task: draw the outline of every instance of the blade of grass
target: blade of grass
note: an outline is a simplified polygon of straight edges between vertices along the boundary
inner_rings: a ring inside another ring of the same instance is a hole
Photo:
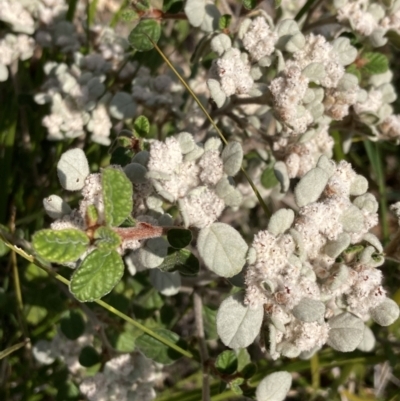
[[[376,178],[378,186],[379,192],[380,214],[380,219],[382,226],[382,232],[383,240],[384,244],[387,244],[389,240],[388,211],[387,202],[387,196],[384,173],[383,168],[382,159],[380,149],[378,143],[373,143],[369,141],[364,141],[364,146],[370,162],[372,170]]]
[[[128,6],[129,2],[129,0],[124,0],[121,5],[117,12],[115,13],[111,19],[109,26],[112,28],[114,28],[117,24],[118,23],[124,9]]]
[[[316,1],[320,1],[318,0],[308,0],[304,5],[299,11],[295,17],[294,20],[298,22],[310,9]]]
[[[4,358],[21,348],[25,346],[29,341],[30,340],[26,340],[26,341],[21,342],[9,347],[4,350],[0,352],[0,360]]]
[[[319,358],[318,353],[315,353],[312,357],[310,361],[311,374],[312,380],[312,386],[315,391],[317,391],[320,387],[320,373]]]
[[[152,43],[154,47],[169,67],[174,73],[185,88],[196,102],[213,127],[214,127],[224,144],[227,146],[228,142],[220,130],[217,125],[201,102],[193,91],[169,60],[163,52],[153,40],[147,35],[148,38]],[[271,214],[268,208],[251,178],[241,165],[241,171],[245,176],[256,196],[266,215],[270,218]]]
[[[17,118],[17,108],[14,99],[9,103],[6,101],[2,104],[0,115],[0,182],[2,186],[0,200],[0,223],[6,224],[6,220],[8,199],[8,195],[10,194],[11,186],[13,182],[12,173],[12,161],[16,134]],[[10,103],[11,107],[6,107]]]
[[[79,0],[69,0],[69,4],[68,9],[66,16],[67,21],[68,21],[72,22],[74,18],[76,8],[78,1]]]

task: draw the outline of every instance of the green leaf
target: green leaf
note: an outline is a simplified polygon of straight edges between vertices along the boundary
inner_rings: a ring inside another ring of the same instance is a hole
[[[238,361],[238,370],[241,371],[245,366],[251,362],[251,358],[249,353],[246,348],[241,348],[237,350],[236,349],[236,354]]]
[[[217,308],[213,306],[211,306],[203,305],[203,313],[204,327],[206,335],[207,340],[213,340],[218,339],[218,336],[216,324]]]
[[[237,395],[242,395],[243,393],[243,391],[240,386],[244,383],[244,379],[239,377],[233,380],[229,383],[232,391]],[[260,401],[262,401],[261,399]]]
[[[218,355],[218,356],[215,363],[215,366],[220,373],[229,375],[234,373],[237,369],[238,365],[238,362],[237,357],[234,351],[230,350],[227,350]]]
[[[131,213],[133,206],[133,199],[132,201],[133,191],[132,184],[125,174],[120,170],[112,168],[109,168],[102,170],[102,181],[104,205],[105,220],[109,226],[119,226]]]
[[[229,28],[230,24],[231,24],[232,16],[228,14],[225,14],[221,16],[219,20],[219,29],[222,30]]]
[[[254,375],[257,371],[257,365],[253,363],[249,363],[241,370],[241,374],[245,379],[249,379],[254,376]]]
[[[160,271],[169,272],[179,271],[181,274],[189,276],[194,276],[198,274],[199,270],[199,261],[191,252],[186,249],[177,250],[173,248],[169,247],[168,250],[168,255],[164,259],[161,265],[157,267]]]
[[[182,11],[183,5],[183,1],[181,0],[164,0],[162,10],[164,12],[175,13],[177,12]]]
[[[100,249],[106,251],[110,251],[116,249],[121,243],[121,237],[110,228],[109,227],[101,226],[95,231],[94,236],[96,240],[95,245]]]
[[[66,311],[63,315],[60,321],[60,328],[62,333],[70,340],[75,340],[83,334],[85,330],[85,322],[82,316],[82,314],[74,310]]]
[[[249,10],[251,10],[255,8],[257,4],[257,0],[242,0],[242,3],[244,7],[245,8]]]
[[[134,125],[134,129],[137,134],[141,137],[145,137],[149,134],[150,130],[150,124],[148,120],[145,116],[140,116],[135,120]]]
[[[268,167],[270,168],[265,169],[262,174],[261,177],[261,184],[262,184],[264,188],[269,189],[275,187],[278,183],[273,167]]]
[[[137,12],[131,9],[126,9],[122,11],[121,16],[122,21],[126,22],[130,22],[138,20],[140,18]]]
[[[124,265],[121,256],[115,251],[95,250],[87,256],[81,265],[72,276],[70,284],[70,291],[81,302],[93,301],[101,298],[112,290],[122,277],[124,270]]]
[[[86,214],[86,219],[88,227],[91,227],[97,224],[98,220],[98,212],[95,206],[96,205],[90,205],[87,207]]]
[[[125,353],[129,353],[135,351],[135,344],[136,338],[143,334],[143,332],[131,326],[126,326],[123,328],[119,327],[111,328],[107,331],[107,336],[109,339],[112,346],[118,351]]]
[[[129,35],[128,40],[131,46],[138,51],[142,52],[151,50],[154,47],[152,42],[149,40],[149,36],[156,44],[161,36],[161,31],[160,22],[152,19],[146,19],[140,21],[138,25],[133,29]]]
[[[135,2],[135,6],[141,11],[145,11],[150,9],[151,5],[149,0],[139,0]]]
[[[363,59],[364,59],[368,62],[362,67],[362,71],[372,75],[375,74],[379,74],[383,73],[387,71],[389,67],[389,62],[387,57],[381,53],[373,52],[368,52],[363,54]]]
[[[34,249],[39,256],[51,262],[62,263],[71,262],[75,261],[86,251],[89,244],[89,238],[85,233],[77,229],[70,229],[58,230],[44,229],[46,230],[41,230],[35,233],[32,238],[32,244]]]
[[[136,339],[136,346],[146,357],[164,365],[168,365],[179,359],[182,355],[176,351],[170,348],[156,339],[155,339],[147,334],[143,334]],[[153,331],[159,335],[180,346],[181,347],[185,348],[185,344],[176,333],[163,328],[153,329]]]
[[[4,240],[3,242],[0,238],[0,257],[6,255],[10,250],[10,248],[5,245]],[[1,224],[0,225],[0,231],[9,232],[9,229],[5,226]]]
[[[184,248],[190,244],[192,239],[192,234],[190,230],[184,229],[172,229],[168,231],[167,235],[167,239],[170,245],[174,248],[180,249]]]
[[[360,82],[362,77],[361,71],[360,71],[355,64],[350,64],[346,69],[346,73],[349,73],[355,75]]]
[[[121,166],[125,166],[125,165],[130,163],[133,156],[133,152],[125,147],[118,146],[112,153],[111,155],[110,164],[117,164]]]
[[[79,355],[79,362],[82,366],[86,367],[90,367],[100,362],[100,358],[99,355],[95,349],[91,346],[85,346],[81,351]]]

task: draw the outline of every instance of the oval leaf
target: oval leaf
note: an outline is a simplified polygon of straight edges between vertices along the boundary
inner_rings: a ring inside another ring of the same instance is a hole
[[[63,153],[57,165],[57,171],[58,177],[62,186],[66,189],[72,191],[76,191],[81,189],[84,187],[86,178],[90,173],[87,159],[82,149],[76,148]]]
[[[132,184],[125,174],[121,171],[113,168],[107,168],[102,171],[102,181],[104,204],[105,219],[108,225],[116,227],[120,225],[128,216],[131,212],[133,207],[133,199],[132,201],[133,191]]]
[[[239,142],[234,141],[229,143],[224,149],[221,155],[223,161],[223,165],[224,171],[227,175],[232,176],[236,175],[240,169],[242,164],[243,158],[243,148]]]
[[[159,269],[155,268],[150,271],[150,281],[153,286],[162,294],[166,296],[171,296],[175,295],[179,292],[181,284],[181,278],[178,272],[172,272],[172,273],[160,271]]]
[[[228,225],[223,223],[214,223],[210,226],[202,229],[199,234],[197,246],[200,255],[203,259],[206,266],[211,270],[220,276],[225,277],[231,277],[239,273],[242,269],[246,261],[246,255],[248,248],[247,244],[241,236],[235,229]]]
[[[243,293],[236,293],[223,301],[218,310],[216,322],[217,322],[217,331],[222,341],[225,345],[235,349],[238,348],[244,348],[248,346],[252,343],[259,333],[263,319],[264,311],[262,306],[256,309],[251,309],[243,303]]]
[[[185,4],[184,10],[187,17],[191,25],[195,27],[199,27],[202,23],[205,16],[206,11],[205,6],[206,8],[206,4],[205,0],[187,0]]]
[[[231,350],[227,350],[218,355],[218,356],[215,362],[215,366],[220,373],[224,374],[232,374],[237,370],[238,366],[238,360],[236,354]]]
[[[119,254],[115,251],[109,251],[95,250],[87,256],[81,265],[72,276],[70,284],[70,291],[81,302],[93,301],[101,298],[112,290],[122,277],[124,270],[124,264]]]
[[[150,130],[150,125],[149,120],[144,116],[142,115],[135,119],[134,124],[134,129],[137,134],[141,137],[145,137],[149,134]]]
[[[179,271],[181,274],[189,276],[194,276],[198,274],[199,270],[199,261],[191,252],[186,249],[182,249],[178,250],[170,247],[168,250],[168,255],[164,259],[162,263],[158,268],[162,271],[167,272]]]
[[[44,229],[46,230],[41,230],[35,233],[32,238],[32,245],[38,255],[51,262],[61,263],[74,262],[86,251],[89,244],[89,237],[83,232],[76,229],[70,229],[58,230]]]
[[[170,348],[156,339],[145,333],[140,336],[136,339],[136,346],[146,357],[164,365],[168,365],[179,359],[182,355],[176,351]],[[165,338],[173,343],[185,348],[185,344],[180,338],[177,334],[166,329],[160,328],[153,330],[155,333]]]
[[[328,341],[327,343],[335,350],[343,352],[349,352],[354,351],[361,342],[363,338],[364,329],[364,325],[363,321],[354,315],[348,312],[345,312],[335,316],[328,321],[330,328]]]
[[[128,40],[131,46],[138,51],[142,52],[151,50],[154,46],[149,37],[157,44],[161,34],[160,22],[153,19],[145,19],[140,21],[138,25],[132,30],[128,38]]]
[[[305,174],[297,185],[294,192],[297,205],[300,207],[306,206],[308,204],[316,201],[320,196],[325,188],[328,181],[329,177],[328,173],[324,170],[318,167],[316,167]]]
[[[79,362],[82,366],[86,367],[90,367],[100,362],[100,357],[96,350],[91,346],[85,346],[81,351],[79,355]]]
[[[180,249],[184,248],[189,245],[192,239],[192,234],[190,230],[184,229],[172,229],[168,231],[167,235],[167,239],[170,245],[175,248]]]
[[[60,327],[61,331],[64,335],[64,336],[70,340],[75,340],[84,334],[85,328],[85,322],[82,316],[82,314],[74,310],[66,311],[63,315],[60,321]]]
[[[267,376],[261,381],[257,387],[256,394],[256,401],[284,401],[289,391],[291,386],[292,380],[291,374],[285,371],[273,373]]]
[[[95,231],[94,236],[96,240],[95,245],[100,249],[106,251],[115,250],[121,243],[121,237],[110,228],[109,227],[101,226]]]

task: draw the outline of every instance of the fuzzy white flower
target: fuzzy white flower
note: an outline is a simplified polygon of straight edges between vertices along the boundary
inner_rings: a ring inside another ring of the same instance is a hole
[[[275,44],[278,38],[277,34],[271,30],[268,24],[263,17],[258,17],[253,20],[243,38],[243,44],[245,48],[249,53],[252,60],[257,61],[266,56],[270,55],[274,52],[275,48]]]

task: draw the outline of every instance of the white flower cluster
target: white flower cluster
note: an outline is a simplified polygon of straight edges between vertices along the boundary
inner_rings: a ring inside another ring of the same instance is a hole
[[[39,32],[48,26],[53,24],[56,17],[64,15],[67,8],[67,6],[64,0],[37,0],[33,1],[13,0],[3,0],[0,9],[0,21],[4,22],[10,28],[5,33],[4,37],[0,41],[0,82],[7,80],[9,76],[7,66],[9,66],[18,59],[23,61],[32,57],[35,47],[35,41],[33,37],[29,36]]]
[[[48,129],[48,140],[61,140],[65,138],[74,138],[84,135],[87,129],[91,134],[91,140],[105,146],[111,144],[110,135],[113,126],[120,121],[130,120],[137,114],[139,105],[149,108],[164,106],[168,109],[178,109],[181,90],[168,75],[161,75],[155,78],[151,76],[148,69],[128,60],[130,48],[127,40],[117,35],[109,28],[102,28],[96,25],[93,29],[95,51],[85,56],[78,52],[74,53],[74,60],[72,64],[66,63],[48,62],[45,66],[45,72],[48,77],[42,87],[41,92],[35,95],[36,102],[40,104],[50,103],[51,107],[51,114],[44,117],[42,123]],[[121,85],[130,81],[134,77],[131,93],[119,89]],[[113,85],[107,85],[108,80],[112,75]]]
[[[154,363],[139,353],[132,354],[134,355],[126,354],[121,355],[110,360],[105,364],[102,372],[97,373],[92,377],[84,379],[79,387],[82,394],[86,396],[89,401],[150,401],[154,399],[156,395],[154,388],[154,382],[157,378]]]
[[[61,332],[58,332],[51,341],[41,340],[34,345],[33,350],[33,355],[38,362],[45,365],[51,364],[57,359],[61,360],[65,364],[75,381],[80,382],[79,388],[82,394],[90,401],[150,401],[154,399],[156,395],[154,388],[154,382],[160,378],[160,373],[155,363],[145,357],[141,353],[126,354],[122,354],[109,360],[104,366],[102,371],[97,373],[92,377],[83,378],[85,374],[85,367],[80,364],[79,357],[83,348],[87,346],[92,346],[94,338],[92,334],[85,333],[74,340],[70,340],[64,336]]]
[[[266,17],[259,16],[253,20],[246,19],[239,29],[238,36],[246,52],[239,56],[244,63],[249,80],[242,77],[242,68],[237,68],[239,50],[233,47],[230,38],[222,34],[212,38],[211,47],[221,56],[215,62],[211,72],[215,77],[207,81],[211,94],[220,108],[225,102],[227,97],[233,94],[242,94],[260,96],[267,92],[266,84],[256,82],[264,79],[263,68],[277,62],[278,74],[270,83],[268,89],[273,98],[270,107],[262,106],[256,111],[262,125],[263,114],[269,116],[268,126],[273,124],[273,129],[267,132],[275,159],[285,161],[288,178],[301,177],[311,168],[322,154],[331,156],[334,141],[328,135],[329,124],[332,120],[342,120],[349,112],[349,107],[357,102],[360,89],[356,76],[345,73],[345,66],[353,62],[357,55],[357,50],[351,46],[348,38],[339,38],[329,43],[323,36],[310,34],[305,37],[294,20],[283,20],[274,27],[271,21]],[[236,82],[247,83],[245,91],[240,89]]]
[[[33,56],[34,48],[35,44],[33,39],[27,35],[23,34],[13,35],[15,34],[8,34],[2,39],[0,39],[0,82],[6,81],[9,75],[7,67],[11,65],[14,61],[18,60],[26,60]]]
[[[367,192],[368,184],[365,178],[355,173],[348,162],[343,161],[336,164],[322,155],[316,167],[310,170],[300,181],[295,190],[295,197],[299,210],[297,216],[290,209],[281,209],[271,217],[267,230],[259,232],[255,237],[249,255],[249,264],[246,274],[246,294],[245,301],[252,309],[263,305],[269,322],[271,356],[275,359],[281,354],[290,357],[317,350],[327,342],[335,348],[343,351],[350,350],[341,344],[337,345],[330,335],[334,337],[333,324],[329,319],[342,319],[337,316],[351,316],[351,321],[367,320],[371,315],[379,324],[386,325],[379,316],[379,308],[387,303],[395,309],[394,319],[398,311],[386,297],[386,292],[382,286],[382,272],[375,268],[384,262],[382,246],[377,237],[368,231],[378,223],[378,204],[373,195]]]
[[[383,46],[387,41],[386,35],[388,31],[393,31],[398,35],[400,32],[400,10],[398,1],[393,0],[385,1],[357,0],[335,0],[334,4],[337,10],[337,20],[341,23],[346,23],[354,32],[363,37],[367,37],[372,46],[377,47]]]
[[[192,135],[184,132],[174,137],[167,138],[165,142],[155,141],[151,143],[149,159],[147,166],[148,170],[147,176],[150,180],[158,195],[172,203],[178,203],[186,228],[190,226],[201,228],[206,227],[215,222],[226,206],[239,206],[241,199],[240,193],[236,190],[230,177],[236,174],[240,168],[243,155],[241,145],[233,141],[221,154],[222,142],[217,138],[209,138],[203,146],[195,143]]]
[[[370,77],[368,85],[365,90],[361,90],[358,97],[358,101],[354,106],[354,110],[359,120],[367,125],[371,131],[373,140],[379,139],[396,141],[398,143],[400,140],[400,115],[394,115],[391,104],[397,99],[397,95],[395,89],[391,83],[394,74],[389,70],[386,73],[373,75]]]
[[[348,39],[342,38],[336,39],[331,45],[323,36],[310,34],[305,37],[305,44],[300,50],[293,52],[292,58],[287,61],[281,74],[271,82],[269,88],[273,96],[274,110],[280,121],[284,124],[283,135],[297,135],[306,132],[310,125],[318,123],[324,115],[336,120],[341,120],[348,114],[350,106],[356,102],[359,88],[357,78],[353,75],[345,73],[344,66],[350,64],[355,58],[357,53],[356,49],[352,48]],[[310,87],[311,82],[314,86]]]
[[[79,356],[83,348],[93,344],[93,334],[85,333],[74,340],[69,340],[59,329],[51,341],[41,340],[36,343],[33,348],[33,354],[36,360],[40,363],[46,365],[53,363],[57,359],[61,360],[67,367],[70,372],[74,375],[79,375],[85,369],[79,362]]]

